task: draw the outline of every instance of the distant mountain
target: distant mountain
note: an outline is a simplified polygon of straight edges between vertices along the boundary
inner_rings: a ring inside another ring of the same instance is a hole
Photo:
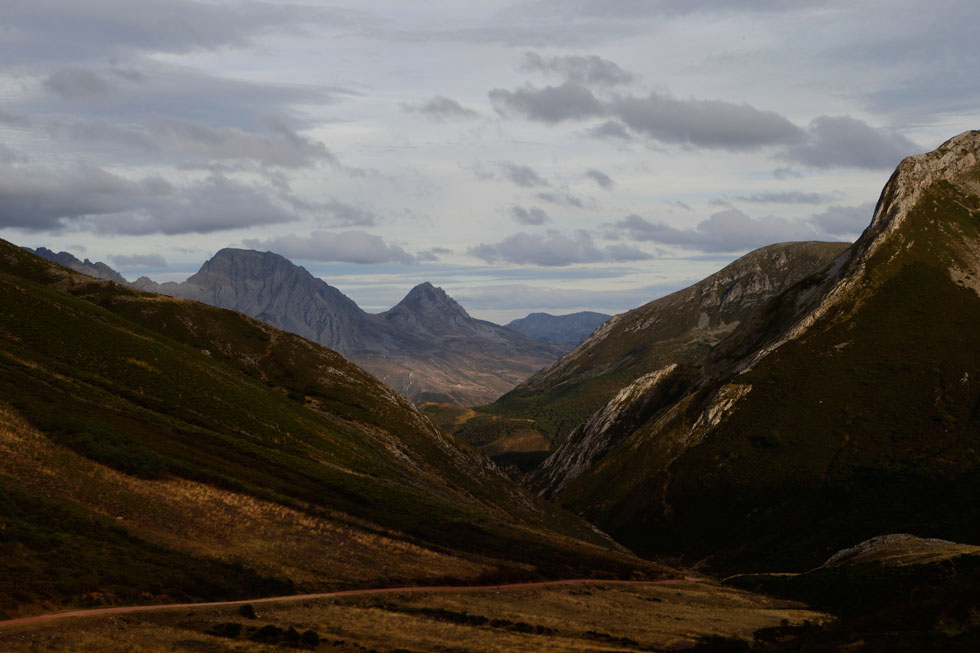
[[[546,313],[532,313],[524,318],[514,320],[504,326],[534,339],[566,345],[575,346],[579,344],[589,336],[598,327],[613,316],[600,313],[585,311],[576,313],[556,316]]]
[[[34,249],[24,247],[24,249],[50,261],[63,265],[75,271],[92,277],[110,280],[122,284],[129,283],[122,275],[104,263],[100,262],[93,263],[87,258],[83,261],[66,251],[56,253],[45,247]]]
[[[696,361],[770,298],[827,264],[849,246],[845,243],[781,243],[750,252],[703,281],[605,321],[585,342],[531,377],[457,428],[456,434],[494,454],[510,451],[546,451],[562,444],[569,434],[628,385],[668,364]],[[534,487],[545,489],[539,480]]]
[[[721,569],[807,569],[857,541],[895,531],[980,545],[980,460],[980,338],[975,325],[980,324],[980,132],[967,132],[946,142],[937,151],[905,159],[885,186],[871,222],[858,241],[833,263],[788,288],[746,318],[703,358],[663,367],[624,390],[591,419],[579,436],[553,453],[536,479],[561,505],[582,514],[640,553],[677,555]]]
[[[142,290],[192,299],[216,306],[236,310],[350,356],[359,351],[390,351],[401,346],[414,347],[419,345],[404,335],[377,322],[342,292],[310,274],[305,268],[295,265],[286,258],[271,252],[227,248],[221,250],[203,264],[199,271],[183,282],[158,284],[143,276],[132,285]]]
[[[508,480],[488,459],[431,425],[411,403],[333,351],[233,311],[145,292],[78,274],[0,240],[0,526],[3,572],[0,576],[0,618],[83,605],[213,600],[375,585],[488,582],[492,580],[670,573],[628,554],[580,518],[560,510]]]
[[[489,322],[473,319],[446,293],[426,282],[416,287],[395,307],[378,315],[368,314],[343,293],[281,256],[273,253],[229,248],[221,250],[185,282],[158,284],[140,277],[132,286],[143,290],[187,298],[246,313],[276,327],[295,333],[338,351],[414,401],[433,400],[474,406],[493,400],[566,351],[562,346],[534,340]]]

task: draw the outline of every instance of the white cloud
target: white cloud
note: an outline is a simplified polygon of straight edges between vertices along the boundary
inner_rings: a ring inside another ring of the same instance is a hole
[[[292,235],[281,236],[264,239],[247,239],[243,241],[247,247],[260,250],[269,250],[291,259],[331,262],[341,262],[363,264],[394,263],[410,264],[416,262],[416,258],[397,244],[387,243],[382,237],[361,231],[332,232],[320,230],[312,232],[308,237]]]
[[[550,231],[546,234],[528,234],[523,232],[512,235],[496,243],[479,245],[468,249],[471,255],[491,263],[500,261],[524,265],[555,266],[566,266],[579,263],[633,261],[651,259],[651,255],[637,248],[618,244],[602,248],[596,245],[590,235],[582,230],[569,236],[556,231]]]

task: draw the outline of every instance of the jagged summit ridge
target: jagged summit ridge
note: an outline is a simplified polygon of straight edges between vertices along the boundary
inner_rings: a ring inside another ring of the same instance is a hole
[[[430,336],[440,336],[457,331],[474,332],[473,320],[465,310],[441,288],[434,286],[428,281],[415,286],[396,306],[378,316],[387,322],[417,335]]]

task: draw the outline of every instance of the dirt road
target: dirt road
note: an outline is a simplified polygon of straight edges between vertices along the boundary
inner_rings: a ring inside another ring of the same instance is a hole
[[[586,579],[577,579],[476,586],[420,586],[350,590],[218,602],[167,604],[104,608],[67,611],[0,621],[0,628],[21,625],[38,624],[70,618],[93,616],[118,615],[165,610],[190,609],[284,602],[343,597],[400,593],[494,591],[575,584],[628,585],[646,585],[700,582],[706,579],[691,577],[680,579],[672,579],[653,581],[637,581]]]

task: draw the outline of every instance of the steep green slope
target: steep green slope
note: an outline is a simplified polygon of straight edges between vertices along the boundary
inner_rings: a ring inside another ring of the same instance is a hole
[[[558,494],[560,503],[590,517],[638,551],[680,554],[725,568],[795,568],[810,566],[852,542],[892,531],[980,543],[980,510],[974,501],[980,488],[980,348],[975,330],[980,318],[980,164],[980,133],[969,131],[931,153],[905,160],[885,187],[871,226],[838,264],[794,286],[764,307],[711,353],[700,372],[681,366],[664,380],[688,389],[651,407],[646,421],[620,436],[622,443]]]
[[[542,370],[494,403],[479,409],[479,413],[456,430],[456,434],[472,444],[483,447],[531,430],[540,433],[543,444],[560,445],[570,432],[637,378],[672,363],[692,362],[699,359],[761,304],[781,291],[824,266],[848,247],[846,243],[801,242],[773,245],[753,251],[697,284],[612,318],[575,349],[550,366]]]
[[[31,610],[34,604],[93,602],[248,595],[295,586],[302,589],[353,584],[592,573],[625,573],[656,568],[625,555],[578,518],[559,511],[514,485],[483,457],[434,427],[408,402],[334,352],[234,312],[129,289],[74,273],[0,241],[0,510],[0,556],[18,563],[6,566],[0,578],[4,611]],[[30,583],[45,568],[46,583]]]

